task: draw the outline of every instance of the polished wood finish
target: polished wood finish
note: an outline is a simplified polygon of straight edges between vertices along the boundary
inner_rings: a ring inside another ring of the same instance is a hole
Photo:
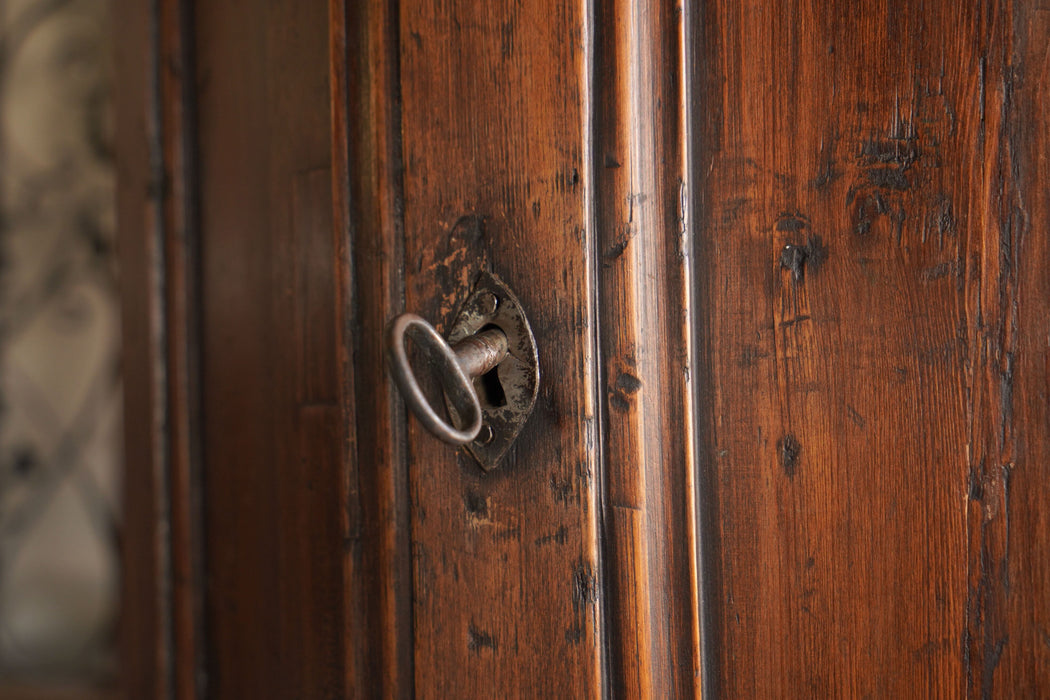
[[[155,697],[495,697],[1038,696],[1050,690],[1050,535],[1044,505],[1050,498],[1050,383],[1046,172],[1049,14],[1034,3],[828,3],[552,1],[197,3],[195,17],[174,1],[127,11],[122,57],[153,57],[122,68],[121,236],[125,286],[128,447],[127,688]],[[489,474],[410,420],[384,369],[383,328],[406,308],[447,329],[478,270],[498,273],[520,297],[540,347],[541,389],[535,412],[501,466]]]
[[[338,301],[341,317],[338,332],[344,463],[349,486],[348,533],[346,566],[348,659],[347,692],[350,697],[412,697],[414,689],[412,615],[412,587],[405,411],[385,373],[383,340],[388,319],[403,309],[404,281],[398,52],[398,17],[394,3],[348,3],[331,1],[333,124],[333,187],[337,224],[334,228]]]
[[[606,598],[608,688],[616,697],[685,697],[700,691],[700,640],[695,502],[696,465],[693,450],[694,387],[692,383],[692,231],[687,221],[686,82],[683,62],[686,26],[680,9],[669,3],[638,3],[627,0],[595,3],[591,131],[595,222],[602,400],[603,548]]]
[[[121,613],[120,638],[121,680],[128,695],[167,697],[165,675],[171,651],[163,623],[171,604],[162,590],[167,578],[162,569],[159,535],[162,517],[158,495],[159,425],[156,368],[157,340],[153,321],[157,308],[154,278],[157,269],[149,262],[156,256],[156,224],[150,208],[151,185],[148,101],[151,82],[148,58],[153,49],[148,41],[149,11],[142,3],[129,7],[114,6],[115,29],[129,38],[117,44],[115,112],[118,192],[117,207],[118,248],[122,291],[122,370],[124,391],[124,499],[123,504]]]
[[[122,295],[125,444],[122,615],[122,688],[127,697],[199,697],[203,687],[203,579],[200,469],[198,291],[194,117],[195,85],[190,78],[193,64],[189,4],[180,0],[164,0],[149,6],[134,2],[118,2],[113,13],[117,43],[116,61],[117,209]]]
[[[702,458],[711,480],[704,497],[712,514],[703,535],[710,548],[713,653],[708,671],[725,697],[764,697],[778,694],[859,697],[1040,695],[1049,689],[1050,535],[1044,514],[1050,483],[1047,455],[1047,305],[1046,180],[1047,16],[1032,3],[765,3],[707,2],[696,9],[693,194],[697,219]]]
[[[332,155],[327,4],[318,2],[258,4],[229,2],[197,4],[195,22],[201,245],[201,381],[204,410],[203,461],[206,542],[208,658],[205,667],[209,695],[220,697],[341,697],[344,691],[346,654],[343,577],[349,496],[341,454],[343,420],[339,400],[338,323],[333,240]]]

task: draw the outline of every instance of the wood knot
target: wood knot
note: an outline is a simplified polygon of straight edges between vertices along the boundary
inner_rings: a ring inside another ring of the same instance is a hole
[[[778,448],[780,452],[781,463],[785,474],[791,479],[796,471],[801,450],[801,445],[794,434],[788,433],[778,443]]]

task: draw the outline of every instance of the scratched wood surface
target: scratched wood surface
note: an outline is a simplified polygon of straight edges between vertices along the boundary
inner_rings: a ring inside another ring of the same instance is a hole
[[[711,608],[709,673],[724,697],[820,696],[829,697],[1037,697],[1050,693],[1050,573],[1048,387],[1047,154],[1048,14],[1038,3],[712,2],[700,6],[695,20],[694,189],[697,219],[702,456],[706,472],[704,535]]]
[[[407,442],[413,576],[415,692],[419,697],[595,697],[601,689],[599,579],[597,552],[597,477],[589,254],[591,244],[587,217],[585,129],[585,16],[581,2],[526,0],[520,3],[402,2],[399,21],[404,208],[405,305],[446,332],[479,269],[492,269],[516,292],[528,314],[537,341],[542,378],[535,412],[498,470],[485,474],[469,456],[438,441],[413,420],[408,423]]]
[[[1050,692],[1050,362],[1047,160],[1049,12],[1038,3],[685,2],[681,8],[623,1],[487,3],[469,2],[198,4],[192,19],[174,0],[148,14],[129,7],[122,65],[122,218],[130,457],[150,467],[129,473],[127,680],[132,695],[195,697],[683,697],[864,696],[1042,696]],[[521,297],[537,335],[543,381],[535,413],[499,471],[484,475],[467,456],[436,441],[409,417],[384,373],[382,331],[390,317],[408,308],[446,330],[478,269],[499,273]],[[154,20],[162,43],[144,45]]]

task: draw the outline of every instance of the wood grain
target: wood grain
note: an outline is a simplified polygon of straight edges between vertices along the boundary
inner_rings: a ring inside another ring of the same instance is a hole
[[[407,426],[413,567],[415,691],[419,697],[596,697],[601,690],[596,442],[598,438],[594,392],[593,337],[585,149],[585,15],[582,3],[529,0],[511,4],[405,2],[400,7],[400,59],[403,149],[405,305],[446,332],[477,271],[490,268],[516,292],[530,320],[539,348],[541,387],[534,414],[498,469],[486,475],[467,455],[437,441],[412,420]]]
[[[1050,688],[1050,646],[1038,641],[1050,612],[1046,589],[1050,565],[1044,510],[1047,492],[1046,241],[1034,233],[1045,220],[1047,197],[1035,164],[1045,160],[1046,14],[1026,3],[783,3],[710,3],[696,8],[694,127],[701,385],[705,387],[700,436],[709,489],[705,495],[708,578],[712,583],[713,675],[725,697],[812,694],[823,696],[987,696]]]
[[[984,435],[973,439],[974,506],[970,514],[970,595],[967,601],[969,654],[963,657],[969,694],[1036,697],[1050,694],[1050,519],[1046,510],[1050,499],[1050,278],[1045,262],[1050,258],[1050,195],[1047,188],[1047,154],[1050,150],[1050,5],[1020,2],[983,20],[1005,37],[1001,45],[989,44],[985,73],[986,109],[1000,112],[985,128],[996,127],[999,133],[986,135],[984,195],[990,221],[985,236],[971,239],[969,250],[984,274],[968,286],[967,313],[973,324],[970,343],[971,403],[975,425]]]
[[[479,2],[197,3],[194,18],[176,1],[117,13],[130,40],[121,45],[119,118],[129,465],[127,481],[126,684],[131,697],[498,697],[1036,696],[1050,693],[1050,443],[1050,287],[1046,177],[1049,13],[1038,2],[686,2],[680,7],[620,0]],[[501,467],[489,474],[408,419],[383,367],[383,326],[406,308],[447,329],[479,269],[498,273],[519,295],[538,340],[542,379],[537,409]]]
[[[596,253],[602,397],[603,549],[606,598],[608,691],[619,697],[683,697],[699,693],[700,648],[696,553],[693,388],[691,382],[691,230],[686,226],[685,75],[682,54],[685,28],[680,11],[669,3],[599,2],[594,15],[593,115],[594,214],[598,241]]]
[[[117,42],[118,236],[121,259],[125,404],[125,449],[122,630],[122,690],[130,697],[198,697],[203,691],[203,574],[200,496],[197,248],[195,154],[190,16],[188,3],[172,0],[145,7],[122,4],[115,10]]]
[[[414,696],[412,603],[413,595],[409,517],[410,509],[404,407],[385,371],[383,339],[388,318],[404,309],[403,207],[401,189],[401,146],[398,17],[395,3],[348,3],[332,0],[333,184],[338,224],[334,227],[339,303],[343,321],[339,326],[340,404],[344,412],[344,463],[350,488],[349,551],[346,568],[349,652],[347,694],[352,697],[410,697]]]
[[[331,115],[327,2],[255,5],[235,2],[198,4],[195,22],[199,145],[201,252],[201,381],[205,423],[203,440],[207,578],[208,690],[215,697],[343,697],[346,683],[345,591],[343,582],[349,496],[342,454],[343,431],[337,342],[342,314],[338,307],[333,222]]]

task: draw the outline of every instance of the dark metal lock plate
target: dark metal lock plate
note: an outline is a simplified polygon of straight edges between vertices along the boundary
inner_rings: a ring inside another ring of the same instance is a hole
[[[496,467],[520,432],[533,408],[537,397],[539,380],[538,356],[534,337],[517,298],[499,278],[489,272],[481,272],[470,295],[461,308],[448,336],[448,343],[453,346],[489,326],[497,326],[508,338],[508,354],[496,368],[473,380],[482,407],[483,425],[477,438],[465,446],[487,472]],[[455,422],[459,416],[446,398],[446,405]]]

